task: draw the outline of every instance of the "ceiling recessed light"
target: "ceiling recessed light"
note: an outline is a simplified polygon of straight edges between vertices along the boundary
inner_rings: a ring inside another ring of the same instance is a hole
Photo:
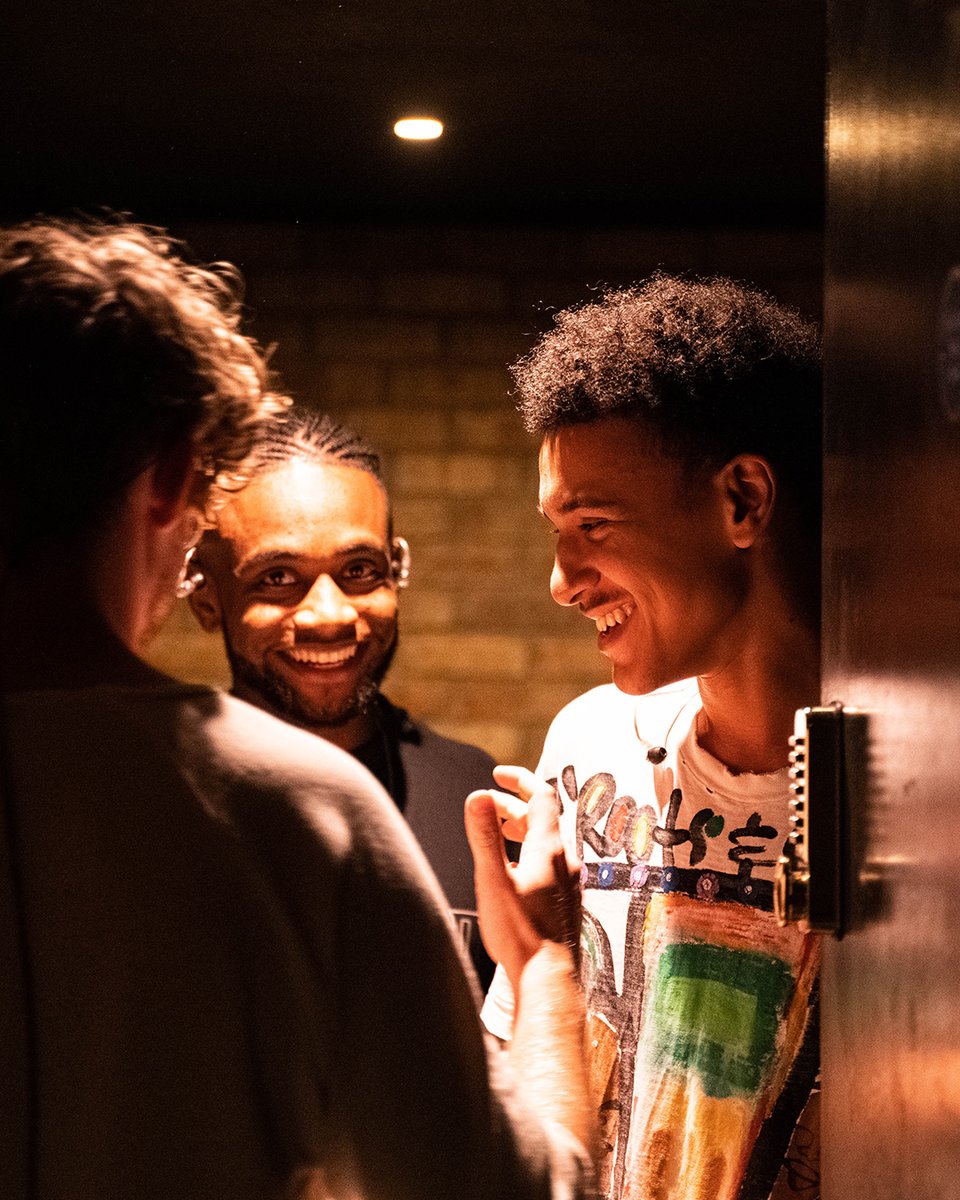
[[[439,138],[443,132],[443,125],[440,121],[433,118],[418,117],[398,120],[393,127],[395,134],[402,139],[411,140],[433,140]]]

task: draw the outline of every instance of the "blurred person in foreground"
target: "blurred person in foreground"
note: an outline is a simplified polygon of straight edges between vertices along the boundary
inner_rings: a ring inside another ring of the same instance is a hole
[[[555,326],[514,370],[525,424],[540,437],[540,508],[556,539],[550,590],[557,603],[577,608],[595,628],[598,648],[611,664],[613,682],[576,699],[554,719],[537,773],[558,788],[564,832],[584,860],[581,954],[589,1017],[591,1068],[602,1134],[601,1193],[615,1200],[751,1200],[818,1193],[818,938],[779,926],[772,911],[772,877],[789,835],[788,741],[797,708],[819,701],[820,368],[816,331],[767,297],[723,279],[689,280],[662,276],[557,316]],[[483,1011],[490,1030],[510,1036],[510,987],[497,975]],[[502,812],[522,824],[522,806],[501,795]]]
[[[406,541],[393,533],[390,506],[377,453],[353,431],[312,410],[289,410],[272,423],[252,465],[249,482],[219,510],[217,528],[205,534],[194,560],[197,584],[188,601],[203,629],[221,632],[232,673],[232,694],[343,748],[365,765],[386,789],[414,833],[442,887],[484,991],[494,972],[478,929],[472,862],[464,826],[463,797],[491,784],[494,760],[480,748],[443,737],[390,702],[380,690],[398,643],[399,593],[410,577],[410,555]]]
[[[586,1190],[590,1120],[583,1101],[582,1022],[568,939],[578,900],[548,794],[540,792],[534,869],[507,874],[496,813],[483,796],[467,806],[481,902],[491,947],[520,991],[522,1032],[508,1071],[490,1066],[470,986],[436,882],[391,800],[351,757],[235,698],[163,677],[139,658],[143,644],[190,578],[186,555],[223,496],[240,484],[244,464],[275,408],[259,351],[239,330],[235,284],[228,272],[191,266],[162,234],[132,225],[38,221],[0,232],[0,439],[7,462],[0,483],[0,626],[3,697],[0,754],[0,934],[5,974],[0,1006],[0,1196],[98,1200],[293,1197],[568,1197]]]

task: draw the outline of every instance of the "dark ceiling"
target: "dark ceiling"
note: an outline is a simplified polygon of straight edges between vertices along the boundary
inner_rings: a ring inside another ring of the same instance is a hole
[[[4,216],[109,206],[160,222],[186,218],[571,224],[820,224],[823,205],[824,15],[816,0],[475,0],[160,0],[30,0],[5,17],[0,32],[0,146]],[[440,115],[448,130],[439,144],[404,145],[390,133],[393,119],[415,109]]]

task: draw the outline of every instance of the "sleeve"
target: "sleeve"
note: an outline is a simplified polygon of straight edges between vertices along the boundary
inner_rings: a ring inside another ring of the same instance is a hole
[[[502,966],[498,965],[481,1009],[481,1020],[487,1031],[503,1042],[511,1041],[515,1014],[515,999],[512,987],[506,972]]]

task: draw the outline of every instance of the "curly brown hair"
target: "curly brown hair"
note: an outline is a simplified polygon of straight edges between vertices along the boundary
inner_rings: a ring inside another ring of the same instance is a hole
[[[817,328],[764,294],[724,278],[682,278],[659,273],[641,285],[605,293],[599,301],[562,311],[535,349],[513,367],[521,414],[529,432],[542,434],[560,426],[596,420],[608,415],[629,416],[643,423],[663,450],[694,470],[719,467],[739,453],[757,453],[770,460],[808,535],[819,534],[821,435],[821,381]]]
[[[0,486],[0,549],[10,561],[52,542],[67,542],[93,527],[108,504],[166,447],[188,437],[207,482],[203,503],[236,483],[266,421],[287,403],[271,390],[265,358],[255,342],[240,331],[242,285],[238,273],[226,263],[205,267],[188,262],[185,249],[161,231],[122,221],[38,219],[0,231],[0,441],[6,449],[4,479]]]
[[[543,434],[561,427],[616,415],[636,419],[659,448],[693,473],[718,469],[741,452],[762,455],[773,467],[779,487],[773,530],[785,577],[813,624],[818,618],[822,459],[820,354],[817,328],[762,293],[723,278],[682,278],[659,273],[641,285],[605,293],[599,301],[560,312],[536,348],[513,367],[521,414],[529,432]]]
[[[605,293],[599,301],[561,311],[536,348],[513,367],[525,426],[535,433],[612,414],[635,416],[654,426],[673,452],[683,457],[729,458],[728,447],[738,426],[750,437],[756,426],[785,416],[774,389],[782,383],[805,394],[804,408],[819,411],[819,341],[815,328],[762,293],[722,278],[686,279],[660,273],[641,285]]]

